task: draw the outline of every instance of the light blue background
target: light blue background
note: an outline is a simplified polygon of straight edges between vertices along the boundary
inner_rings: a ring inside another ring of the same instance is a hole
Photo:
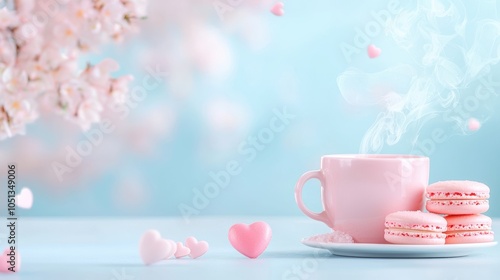
[[[357,153],[363,136],[374,121],[379,111],[375,108],[354,108],[343,99],[336,84],[336,77],[351,65],[368,71],[378,71],[408,58],[406,52],[395,47],[392,41],[382,33],[371,40],[384,51],[379,58],[370,61],[363,48],[349,64],[340,50],[341,42],[352,42],[356,27],[362,28],[372,19],[370,13],[386,8],[387,1],[287,1],[285,17],[265,16],[272,38],[267,47],[259,51],[253,51],[236,39],[228,35],[235,52],[235,65],[233,73],[224,84],[215,84],[206,79],[197,79],[190,97],[181,103],[171,101],[177,112],[176,128],[172,138],[155,148],[157,155],[150,159],[129,157],[105,176],[89,183],[90,187],[77,189],[63,196],[56,196],[35,182],[27,182],[37,195],[33,210],[21,212],[25,216],[64,215],[131,215],[180,216],[179,204],[191,204],[195,189],[201,190],[210,181],[209,172],[222,170],[228,161],[237,160],[243,169],[218,196],[210,200],[210,204],[200,211],[199,215],[302,215],[295,204],[293,190],[298,177],[306,171],[319,168],[320,158],[324,154]],[[453,130],[446,126],[448,140],[437,145],[431,155],[431,182],[450,179],[464,179],[482,181],[490,186],[492,195],[489,216],[500,216],[500,178],[498,170],[500,154],[499,114],[492,114],[479,131],[466,135],[448,132]],[[202,110],[208,100],[221,96],[245,105],[250,113],[250,132],[223,154],[203,148],[206,143]],[[150,199],[142,208],[127,211],[116,208],[112,202],[111,184],[132,170],[141,174]],[[238,151],[238,143],[267,127],[275,109],[284,108],[296,116],[282,133],[276,134],[272,141],[250,163]],[[111,56],[120,61],[123,73],[142,74],[132,67],[138,58],[134,50],[147,46],[135,43],[127,48],[112,49],[101,56]],[[312,182],[305,190],[305,202],[317,211],[320,207],[318,183]],[[382,153],[410,153],[412,149],[411,137],[416,133],[410,131],[397,146],[383,148]],[[423,126],[420,139],[428,138],[433,129],[447,124],[441,121],[430,121]],[[156,95],[151,94],[146,103],[154,106]],[[494,97],[490,103],[498,107],[500,98]],[[493,69],[494,76],[499,76],[500,71]],[[35,124],[27,132],[36,130]],[[470,6],[477,5],[472,0]]]

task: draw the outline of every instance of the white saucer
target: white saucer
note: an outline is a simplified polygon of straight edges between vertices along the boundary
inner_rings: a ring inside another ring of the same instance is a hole
[[[379,258],[441,258],[467,256],[468,255],[475,254],[486,248],[496,246],[497,242],[462,244],[434,245],[408,245],[386,244],[347,243],[321,243],[304,239],[300,242],[307,246],[329,250],[332,254],[341,256]]]

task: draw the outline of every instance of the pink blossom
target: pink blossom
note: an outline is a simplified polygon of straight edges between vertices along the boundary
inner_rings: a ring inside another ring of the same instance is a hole
[[[27,99],[12,99],[8,101],[7,101],[5,105],[5,110],[8,115],[12,118],[17,120],[28,119],[34,117],[33,114],[33,107]]]
[[[100,121],[100,115],[103,109],[102,103],[98,100],[93,98],[88,98],[81,103],[78,107],[76,117],[78,122],[82,127],[82,129],[87,130],[89,129],[92,123],[96,123]]]
[[[119,64],[115,61],[111,59],[106,59],[92,67],[88,67],[85,71],[83,75],[90,84],[97,87],[103,88],[108,86],[110,81],[110,73],[119,70]]]
[[[37,116],[32,104],[28,99],[16,98],[9,97],[2,103],[0,103],[0,139],[3,139],[7,137],[11,137],[17,134],[24,134],[25,130],[24,127],[24,123],[33,121]]]
[[[37,0],[15,0],[14,3],[15,1],[16,10],[19,16],[22,17],[32,14],[33,10],[35,9],[36,3]]]
[[[16,93],[16,92],[24,90],[28,82],[28,79],[26,71],[22,70],[20,70],[9,67],[4,70],[2,74],[2,80],[4,88],[8,91],[12,93]]]
[[[128,85],[133,79],[133,77],[129,75],[125,76],[123,76],[116,79],[112,80],[111,85],[110,96],[114,99],[116,103],[122,103],[126,101],[127,97],[128,89]]]
[[[0,32],[0,64],[4,65],[4,67],[12,65],[15,63],[16,53],[16,47],[15,43],[9,40],[7,34]]]
[[[10,11],[5,7],[1,9],[0,10],[0,30],[5,29],[9,27],[15,26],[17,23],[18,19],[15,14],[14,12]]]

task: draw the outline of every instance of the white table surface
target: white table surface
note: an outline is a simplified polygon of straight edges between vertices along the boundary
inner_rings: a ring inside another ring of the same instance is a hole
[[[325,251],[304,246],[299,242],[303,237],[328,232],[328,228],[320,223],[301,217],[213,217],[194,219],[187,225],[182,219],[170,218],[108,218],[23,218],[19,221],[18,232],[18,239],[22,262],[21,272],[16,274],[0,274],[0,279],[128,280],[151,279],[286,279],[290,280],[307,279],[485,279],[500,279],[500,246],[486,249],[481,254],[459,258],[411,259],[384,259],[337,257]],[[210,248],[207,254],[195,260],[190,259],[170,260],[150,266],[143,266],[138,254],[138,241],[144,231],[152,228],[159,230],[165,238],[182,241],[190,235],[209,242]],[[235,223],[249,223],[261,220],[268,222],[273,229],[273,238],[267,250],[257,259],[248,259],[232,248],[227,239],[227,233],[230,226]],[[500,220],[494,221],[494,228],[500,233]],[[6,247],[5,239],[1,238],[1,247]],[[5,230],[0,228],[0,232],[5,238]]]

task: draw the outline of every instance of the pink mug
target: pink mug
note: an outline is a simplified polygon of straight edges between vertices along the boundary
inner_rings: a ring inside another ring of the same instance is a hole
[[[354,154],[352,155],[328,155],[321,157],[321,170],[307,172],[300,177],[295,189],[295,198],[299,207],[308,217],[323,222],[332,229],[344,232],[352,236],[355,242],[364,243],[387,243],[384,239],[384,223],[386,215],[393,212],[405,210],[410,211],[423,210],[425,189],[428,184],[429,170],[429,158],[421,156],[407,155],[372,155]],[[306,181],[313,178],[318,179],[321,184],[321,197],[324,210],[318,214],[307,209],[302,200],[302,190]]]

